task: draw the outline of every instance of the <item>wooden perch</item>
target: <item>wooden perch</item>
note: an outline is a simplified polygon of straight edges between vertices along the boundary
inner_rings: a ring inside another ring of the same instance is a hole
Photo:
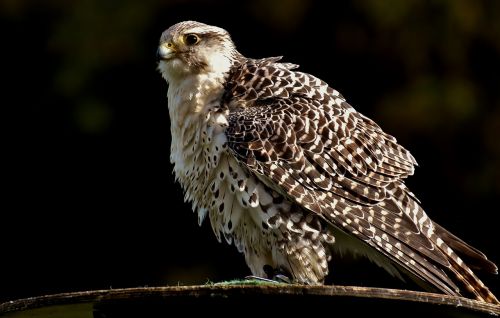
[[[150,287],[88,291],[58,294],[17,300],[0,304],[0,317],[35,317],[39,318],[50,317],[138,317],[167,316],[176,313],[188,314],[202,312],[209,316],[213,313],[219,315],[238,316],[236,313],[257,315],[280,314],[295,314],[306,311],[311,314],[329,312],[332,317],[346,316],[370,315],[374,317],[398,317],[428,315],[435,317],[489,317],[500,314],[500,306],[459,297],[414,291],[364,287],[342,286],[311,286],[276,284],[235,284],[222,283],[213,285],[193,286]]]

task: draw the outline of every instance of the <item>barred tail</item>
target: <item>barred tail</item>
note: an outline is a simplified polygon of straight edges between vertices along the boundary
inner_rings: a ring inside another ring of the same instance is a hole
[[[434,222],[434,233],[437,237],[436,242],[437,246],[449,257],[451,267],[450,270],[456,275],[459,285],[463,286],[466,292],[472,295],[478,300],[496,304],[500,304],[498,300],[495,296],[474,273],[470,267],[489,273],[498,274],[497,266],[492,262],[481,252],[463,241],[439,225]]]

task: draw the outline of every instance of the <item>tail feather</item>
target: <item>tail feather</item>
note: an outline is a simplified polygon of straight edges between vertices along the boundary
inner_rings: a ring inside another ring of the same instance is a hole
[[[486,255],[477,249],[464,242],[464,241],[457,237],[447,230],[434,222],[435,229],[434,232],[439,237],[451,248],[452,248],[459,257],[465,261],[470,268],[492,274],[498,274],[498,268],[494,263],[487,259]]]
[[[471,294],[475,296],[476,299],[482,301],[495,304],[500,304],[500,303],[496,297],[472,271],[467,265],[465,265],[459,258],[456,260],[452,259],[450,263],[452,267],[451,270],[453,271],[461,285],[463,285],[466,291]]]
[[[437,246],[448,258],[450,265],[448,268],[456,277],[456,283],[463,286],[465,292],[472,295],[478,300],[496,304],[500,304],[498,300],[484,284],[474,273],[467,262],[466,264],[459,255],[465,255],[469,258],[475,260],[475,265],[480,266],[484,264],[487,271],[497,270],[496,265],[489,261],[483,253],[464,242],[434,222],[434,232],[431,236],[431,239]]]

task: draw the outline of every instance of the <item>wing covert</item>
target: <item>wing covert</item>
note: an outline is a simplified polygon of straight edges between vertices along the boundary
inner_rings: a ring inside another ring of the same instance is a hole
[[[279,63],[277,58],[252,60],[238,69],[229,80],[224,99],[228,110],[226,134],[230,150],[241,164],[269,185],[303,207],[320,215],[340,229],[357,237],[420,277],[431,282],[439,288],[451,294],[458,294],[458,288],[435,263],[449,269],[450,263],[448,259],[423,232],[433,227],[429,220],[424,218],[425,214],[402,183],[402,179],[413,173],[416,162],[409,152],[397,143],[393,137],[385,133],[373,121],[354,110],[339,93],[331,88],[324,82],[310,75],[292,70],[297,66]],[[398,196],[398,200],[388,200],[392,196]]]

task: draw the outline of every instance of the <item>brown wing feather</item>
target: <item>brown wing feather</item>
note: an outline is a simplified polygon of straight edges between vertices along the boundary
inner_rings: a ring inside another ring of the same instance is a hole
[[[417,276],[449,294],[459,294],[459,288],[444,270],[454,274],[466,289],[479,299],[495,301],[494,297],[457,255],[448,244],[469,254],[477,251],[453,236],[445,235],[442,239],[438,236],[445,233],[433,224],[401,180],[413,173],[416,162],[410,153],[396,142],[395,138],[383,132],[377,124],[354,110],[339,93],[320,80],[310,75],[294,71],[295,65],[278,63],[277,58],[259,60],[249,60],[234,71],[228,82],[224,99],[229,110],[227,134],[229,148],[240,162],[263,180],[273,184],[276,189],[304,207],[320,215],[337,227],[365,242]]]

